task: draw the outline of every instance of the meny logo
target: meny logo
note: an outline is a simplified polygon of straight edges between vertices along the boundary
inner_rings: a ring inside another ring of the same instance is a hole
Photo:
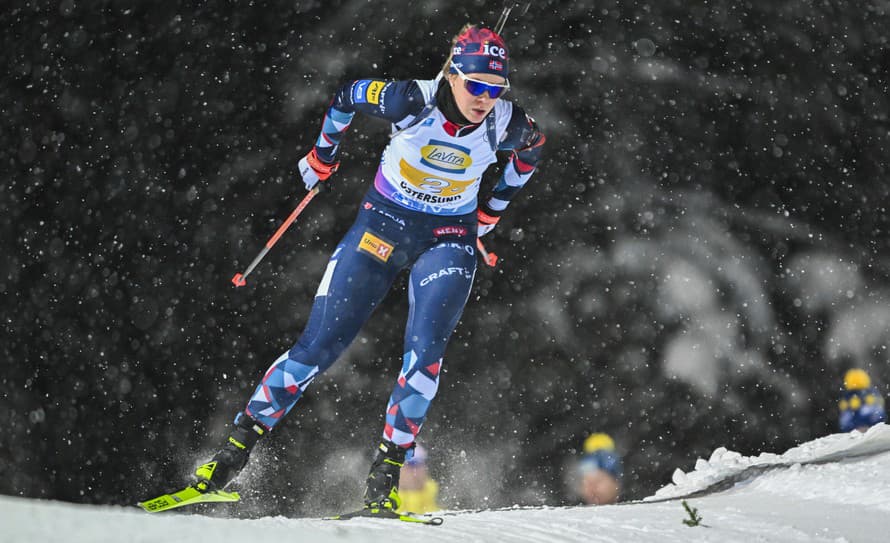
[[[433,231],[434,236],[438,237],[450,235],[462,236],[466,235],[468,231],[466,227],[460,226],[445,226],[434,228]]]

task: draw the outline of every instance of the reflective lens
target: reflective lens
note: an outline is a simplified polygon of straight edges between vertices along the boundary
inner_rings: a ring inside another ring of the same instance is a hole
[[[466,78],[464,81],[465,88],[472,96],[481,96],[486,90],[492,99],[495,99],[502,95],[507,89],[506,87],[495,85],[490,85],[479,81]]]

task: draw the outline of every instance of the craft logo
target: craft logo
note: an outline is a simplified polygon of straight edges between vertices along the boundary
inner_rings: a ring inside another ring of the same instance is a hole
[[[378,105],[379,104],[381,95],[381,91],[385,85],[385,82],[381,81],[371,81],[367,88],[366,97],[367,103]]]
[[[460,174],[465,173],[468,167],[472,164],[472,160],[469,149],[449,143],[431,139],[428,144],[421,148],[421,163],[434,169],[454,174]]]
[[[447,277],[456,274],[460,277],[472,280],[473,275],[467,268],[459,267],[449,267],[447,268],[443,268],[436,272],[431,273],[420,281],[419,285],[423,287],[435,280],[443,277]]]
[[[392,253],[393,246],[371,233],[366,231],[361,238],[358,248],[360,251],[364,251],[370,254],[382,262],[387,262]]]
[[[467,228],[460,226],[445,226],[436,228],[433,231],[434,236],[438,237],[450,235],[463,236],[467,235]]]

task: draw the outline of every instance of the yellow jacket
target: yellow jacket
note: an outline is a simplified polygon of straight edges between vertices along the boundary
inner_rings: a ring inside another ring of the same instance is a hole
[[[411,512],[421,514],[440,510],[441,508],[437,502],[439,487],[437,482],[428,478],[423,487],[417,490],[399,490],[399,496],[402,502],[401,506],[398,510],[399,513]]]

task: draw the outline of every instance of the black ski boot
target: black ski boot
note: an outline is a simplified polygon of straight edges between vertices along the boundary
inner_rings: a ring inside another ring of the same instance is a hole
[[[364,497],[365,507],[369,509],[384,509],[395,510],[399,508],[401,501],[398,495],[398,488],[401,469],[404,463],[407,450],[389,441],[384,441],[379,444],[376,456],[367,478],[367,485]]]
[[[197,480],[195,487],[202,492],[221,490],[232,481],[246,464],[251,450],[258,440],[266,431],[260,424],[246,415],[242,415],[234,427],[228,438],[226,443],[214,456],[211,461],[200,466],[196,471]]]

